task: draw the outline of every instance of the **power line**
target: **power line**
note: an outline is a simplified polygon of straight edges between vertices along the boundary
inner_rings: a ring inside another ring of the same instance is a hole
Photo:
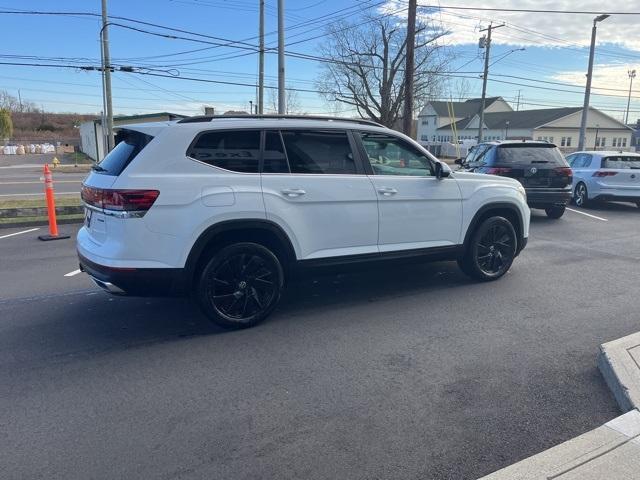
[[[600,15],[640,15],[640,12],[629,12],[607,11],[572,10],[555,10],[533,9],[504,8],[496,7],[469,7],[463,6],[420,4],[419,7],[437,9],[467,10],[488,11],[513,12],[518,13],[538,13],[561,14],[577,14]]]

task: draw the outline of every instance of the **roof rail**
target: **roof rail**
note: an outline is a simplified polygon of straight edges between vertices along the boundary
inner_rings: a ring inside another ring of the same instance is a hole
[[[371,120],[346,118],[340,117],[319,116],[311,115],[286,115],[268,114],[262,115],[240,114],[236,114],[234,115],[217,115],[209,116],[205,115],[188,117],[180,120],[176,123],[190,123],[207,122],[224,119],[289,119],[312,120],[317,120],[341,122],[347,122],[381,127],[385,127],[377,122]]]

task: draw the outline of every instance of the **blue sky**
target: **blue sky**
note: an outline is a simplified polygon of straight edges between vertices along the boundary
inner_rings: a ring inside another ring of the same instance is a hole
[[[494,32],[491,72],[488,95],[500,95],[514,103],[519,91],[522,109],[581,105],[592,15],[560,15],[439,9],[420,7],[420,16],[450,33],[441,40],[447,47],[442,51],[450,71],[479,72],[482,67],[481,51],[476,47],[480,29],[490,22],[507,24]],[[222,81],[255,84],[257,77],[257,53],[231,58],[248,51],[229,47],[208,48],[212,45],[155,37],[112,25],[110,32],[113,63],[150,66],[157,73],[179,70],[180,75]],[[257,45],[258,0],[109,0],[109,13]],[[203,104],[214,106],[217,110],[248,109],[249,101],[255,99],[255,87],[202,83],[117,72],[113,75],[114,109],[118,115],[166,111],[195,115]],[[1,61],[25,62],[29,60],[6,58],[11,55],[72,58],[83,64],[98,64],[100,56],[98,38],[99,18],[8,15],[0,14]],[[0,89],[29,100],[51,111],[99,112],[101,108],[100,73],[67,69],[24,67],[0,65]],[[599,41],[594,85],[611,90],[596,90],[591,104],[620,119],[626,106],[627,70],[636,67],[640,74],[640,36],[636,26],[640,17],[615,15],[598,26]],[[322,35],[325,23],[341,16],[348,20],[358,19],[358,9],[380,3],[373,0],[287,0],[287,43]],[[0,10],[32,10],[100,12],[100,0],[68,0],[55,2],[44,0],[0,0]],[[599,1],[536,0],[486,0],[481,2],[464,2],[465,6],[599,10],[604,9]],[[319,62],[287,57],[287,84],[300,89],[315,89],[314,83],[321,70]],[[352,113],[346,107],[327,104],[317,93],[298,92],[299,110],[310,113]],[[480,96],[481,83],[476,73],[469,73],[465,82],[467,96]],[[276,31],[276,0],[267,0],[266,33]],[[319,38],[288,47],[297,52],[318,55]],[[276,54],[266,54],[267,84],[275,85],[277,70]],[[406,1],[389,0],[386,5],[374,7],[381,13],[398,11],[403,18]],[[463,80],[451,78],[445,86],[443,95],[457,97]],[[640,118],[640,90],[634,88],[630,119]],[[634,5],[623,0],[612,0],[606,5],[609,10],[630,11]],[[276,36],[272,33],[266,37],[267,46],[275,46]],[[182,55],[158,56],[204,48],[209,49]],[[316,19],[316,23],[296,28],[297,24]],[[514,52],[499,60],[502,56],[519,47],[527,50]],[[511,85],[497,80],[528,85]],[[566,84],[571,86],[549,84],[542,81]]]

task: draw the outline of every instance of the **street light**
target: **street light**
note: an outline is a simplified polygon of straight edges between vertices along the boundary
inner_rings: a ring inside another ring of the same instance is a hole
[[[629,70],[628,72],[628,76],[630,80],[630,85],[629,90],[628,101],[625,120],[625,124],[628,124],[629,116],[630,102],[632,90],[632,86],[633,80],[636,76],[636,71],[635,69],[633,70]]]
[[[590,48],[588,67],[587,80],[585,90],[584,102],[581,121],[578,148],[579,151],[584,149],[589,103],[592,77],[595,46],[597,28],[596,24],[608,18],[611,15],[603,14],[594,18],[593,23]]]

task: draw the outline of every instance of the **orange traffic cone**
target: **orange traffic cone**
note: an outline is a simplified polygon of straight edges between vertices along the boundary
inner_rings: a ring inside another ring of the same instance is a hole
[[[55,202],[53,184],[52,174],[47,163],[44,167],[45,194],[48,214],[49,226],[49,235],[42,235],[38,236],[39,239],[45,241],[70,238],[70,235],[60,235],[58,231],[55,208]]]

